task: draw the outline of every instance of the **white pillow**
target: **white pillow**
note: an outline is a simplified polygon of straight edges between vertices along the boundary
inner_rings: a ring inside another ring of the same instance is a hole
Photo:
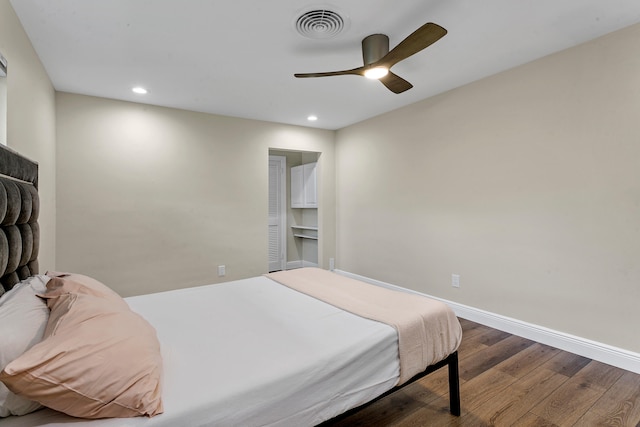
[[[45,301],[35,295],[46,291],[46,284],[50,278],[45,275],[37,275],[24,280],[17,284],[0,298],[0,372],[8,364],[21,355],[35,344],[42,340],[49,315],[49,310]],[[23,415],[42,407],[38,403],[25,399],[10,392],[4,384],[0,382],[0,418],[12,415]]]

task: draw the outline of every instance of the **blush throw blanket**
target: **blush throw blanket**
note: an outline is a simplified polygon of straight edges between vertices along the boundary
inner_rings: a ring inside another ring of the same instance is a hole
[[[398,348],[400,364],[400,375],[397,385],[403,384],[428,366],[443,360],[457,349],[461,342],[462,330],[459,321],[451,309],[444,303],[420,295],[397,291],[369,284],[318,268],[304,268],[270,273],[265,276],[281,284],[344,310],[365,318],[385,323],[396,328],[398,335]]]

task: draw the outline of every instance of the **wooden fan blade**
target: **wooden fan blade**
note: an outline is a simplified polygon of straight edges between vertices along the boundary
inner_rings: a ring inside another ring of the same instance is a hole
[[[297,73],[293,75],[298,78],[321,77],[333,76],[346,75],[364,75],[365,67],[359,67],[354,69],[346,70],[329,72],[311,73]]]
[[[376,66],[383,66],[390,68],[397,63],[409,57],[431,45],[447,34],[447,30],[440,26],[434,23],[426,23],[407,37],[395,47],[385,56],[375,63]]]
[[[390,71],[387,75],[379,79],[388,89],[397,94],[401,93],[412,88],[413,86],[412,84],[402,78],[391,72]]]

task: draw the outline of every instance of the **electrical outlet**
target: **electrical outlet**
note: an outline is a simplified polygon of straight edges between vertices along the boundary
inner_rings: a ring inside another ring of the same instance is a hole
[[[329,258],[329,270],[332,271],[335,269],[335,262],[334,258]]]
[[[226,275],[226,269],[225,265],[219,265],[218,268],[218,277],[222,277]]]
[[[460,286],[460,275],[458,274],[452,274],[451,277],[451,283],[452,287],[459,288]]]

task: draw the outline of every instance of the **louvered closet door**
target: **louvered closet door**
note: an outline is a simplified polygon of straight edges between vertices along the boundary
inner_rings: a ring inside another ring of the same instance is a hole
[[[285,206],[285,172],[286,158],[279,156],[269,156],[269,195],[268,240],[269,271],[285,270],[285,249],[286,245],[285,234],[286,215]]]

